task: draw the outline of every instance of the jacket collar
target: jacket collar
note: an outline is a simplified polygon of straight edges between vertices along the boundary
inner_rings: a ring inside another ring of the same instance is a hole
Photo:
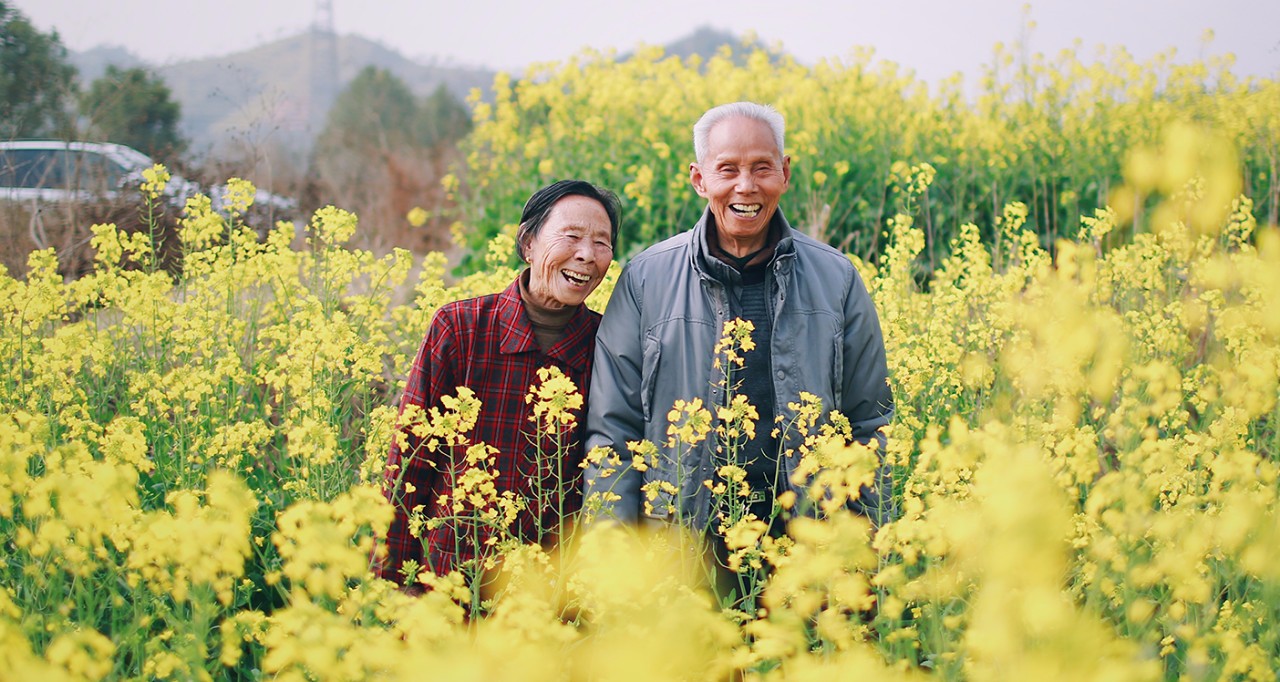
[[[714,218],[708,206],[691,231],[692,242],[690,252],[693,267],[701,275],[726,284],[738,282],[741,278],[737,270],[712,255],[708,242],[708,231],[715,229]],[[769,230],[781,230],[781,239],[775,247],[773,259],[769,265],[771,269],[781,262],[789,261],[795,252],[793,230],[779,207],[770,221]]]
[[[501,329],[500,350],[501,354],[539,353],[540,349],[537,343],[532,323],[526,313],[520,294],[519,278],[524,276],[523,272],[498,295],[496,310]],[[580,305],[566,326],[563,337],[548,351],[547,356],[561,361],[576,371],[585,371],[593,353],[594,326],[592,320],[593,313],[584,305]]]

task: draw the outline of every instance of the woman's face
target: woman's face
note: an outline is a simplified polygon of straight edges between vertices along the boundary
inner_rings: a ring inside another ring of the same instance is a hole
[[[525,244],[525,253],[530,264],[528,292],[535,303],[550,308],[581,305],[601,281],[612,259],[611,224],[605,208],[596,200],[581,195],[569,195],[554,203],[540,231]]]

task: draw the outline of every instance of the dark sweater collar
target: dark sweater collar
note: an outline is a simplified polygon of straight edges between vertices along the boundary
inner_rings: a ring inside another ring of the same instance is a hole
[[[792,252],[791,228],[780,208],[776,210],[768,226],[768,237],[765,249],[752,259],[745,268],[740,268],[731,263],[732,258],[720,248],[714,216],[708,208],[694,229],[694,258],[702,270],[721,282],[730,284],[743,283],[744,275],[751,276],[752,280],[758,281],[778,256]]]
[[[504,354],[535,352],[540,350],[535,335],[535,331],[520,293],[520,282],[518,277],[498,295],[497,312],[502,329],[499,351]],[[589,366],[594,345],[594,338],[599,316],[584,305],[573,307],[574,314],[567,324],[560,340],[545,354],[563,361],[576,370],[583,371]]]
[[[533,327],[534,333],[538,343],[545,354],[563,337],[568,324],[577,312],[577,307],[568,307],[552,308],[544,306],[534,301],[528,290],[528,269],[519,278],[520,296],[527,316]]]

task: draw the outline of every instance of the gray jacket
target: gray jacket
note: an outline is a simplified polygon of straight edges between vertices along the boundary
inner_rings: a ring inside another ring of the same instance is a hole
[[[705,236],[710,215],[707,211],[692,229],[650,247],[625,265],[604,314],[597,336],[587,421],[587,448],[606,446],[620,454],[625,466],[588,465],[585,494],[609,491],[621,498],[606,504],[604,516],[632,522],[645,515],[643,484],[666,480],[680,492],[676,497],[663,492],[653,503],[652,518],[665,518],[671,504],[680,518],[696,528],[705,528],[710,517],[711,495],[703,482],[713,478],[714,436],[676,461],[673,453],[665,452],[667,414],[676,400],[700,398],[710,410],[723,402],[723,375],[713,367],[713,351],[731,314],[726,283],[736,281],[736,272],[709,254]],[[790,228],[779,209],[774,218],[784,228],[771,265],[774,330],[771,349],[775,403],[786,424],[795,416],[786,406],[806,391],[821,398],[824,414],[836,407],[850,420],[856,439],[867,443],[892,417],[893,408],[881,328],[866,287],[847,256]],[[854,509],[879,522],[890,494],[882,465],[875,490],[866,490]],[[642,473],[629,468],[626,442],[643,439],[658,445],[664,456]],[[789,483],[796,457],[783,457],[785,478]],[[762,415],[757,428],[772,428],[768,415]],[[797,448],[797,442],[781,442],[783,451]],[[601,477],[602,469],[617,468],[611,476]]]

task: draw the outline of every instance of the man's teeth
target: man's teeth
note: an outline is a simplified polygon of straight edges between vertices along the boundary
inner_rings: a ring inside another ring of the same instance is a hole
[[[754,217],[761,210],[762,206],[761,204],[731,204],[730,207],[734,212],[749,217]]]
[[[588,276],[566,270],[562,270],[562,274],[566,276],[569,279],[580,284],[584,284],[590,281],[590,277]]]

